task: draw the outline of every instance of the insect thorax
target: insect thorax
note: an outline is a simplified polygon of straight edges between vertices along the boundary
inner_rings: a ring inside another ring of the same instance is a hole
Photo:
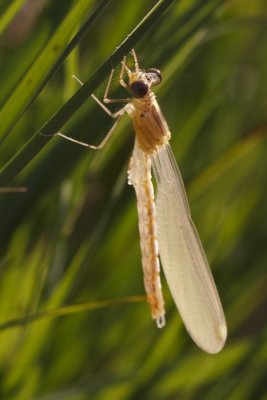
[[[153,98],[134,99],[132,103],[134,107],[135,111],[132,115],[135,132],[137,137],[138,143],[142,150],[147,153],[152,153],[156,150],[157,146],[163,145],[169,141],[171,135],[167,124],[153,93]]]

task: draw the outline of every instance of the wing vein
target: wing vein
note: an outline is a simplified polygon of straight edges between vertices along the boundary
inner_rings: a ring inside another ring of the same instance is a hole
[[[224,315],[218,293],[200,240],[196,229],[191,217],[188,202],[181,175],[169,144],[159,147],[157,152],[152,155],[152,167],[157,183],[156,216],[158,228],[160,257],[168,285],[180,314],[189,333],[198,346],[210,353],[216,353],[222,348],[226,339],[227,331]]]

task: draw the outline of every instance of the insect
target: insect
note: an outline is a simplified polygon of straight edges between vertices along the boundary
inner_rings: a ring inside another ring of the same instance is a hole
[[[160,71],[154,68],[146,70],[140,69],[134,49],[132,53],[135,66],[133,72],[126,64],[126,57],[124,57],[120,74],[120,83],[132,96],[122,99],[109,99],[108,94],[114,71],[112,68],[102,103],[96,96],[92,95],[94,99],[108,115],[115,119],[114,125],[99,146],[93,146],[69,137],[58,131],[57,135],[90,148],[99,149],[105,145],[112,135],[121,117],[126,113],[132,118],[135,134],[135,144],[128,171],[128,183],[134,187],[137,198],[140,240],[144,278],[144,283],[153,318],[159,328],[165,326],[165,311],[160,279],[160,260],[173,298],[188,332],[197,345],[208,353],[218,353],[224,345],[227,334],[227,329],[223,311],[219,297],[203,248],[194,224],[191,218],[187,199],[181,176],[169,143],[171,136],[168,126],[155,97],[152,87],[159,84],[162,79]],[[104,104],[123,102],[123,107],[113,114]],[[157,195],[155,201],[151,172],[151,168],[154,174],[157,185]],[[123,80],[126,73],[129,81]]]

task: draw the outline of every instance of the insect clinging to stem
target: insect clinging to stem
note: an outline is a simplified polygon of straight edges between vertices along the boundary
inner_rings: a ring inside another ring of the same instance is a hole
[[[115,122],[103,141],[98,146],[90,145],[67,136],[59,132],[55,134],[66,139],[93,149],[102,149],[111,137],[122,116],[126,113],[132,118],[135,134],[135,144],[128,171],[128,183],[134,186],[137,198],[140,240],[144,278],[144,283],[148,302],[151,308],[152,317],[160,328],[165,325],[165,311],[160,279],[160,260],[173,298],[188,332],[197,345],[208,353],[218,353],[224,345],[227,335],[227,329],[224,314],[216,287],[203,248],[196,229],[191,217],[188,203],[182,179],[169,143],[171,136],[168,126],[159,106],[152,88],[163,80],[160,71],[154,68],[146,70],[140,69],[135,50],[131,51],[135,66],[133,71],[126,65],[126,57],[123,58],[119,83],[130,93],[131,97],[120,99],[109,99],[108,94],[114,71],[112,68],[102,103],[93,93],[93,98],[110,117],[114,118]],[[121,102],[125,103],[119,111],[112,113],[105,104]],[[157,195],[155,201],[151,172],[151,168],[154,174],[157,186]],[[123,80],[126,72],[128,81]]]

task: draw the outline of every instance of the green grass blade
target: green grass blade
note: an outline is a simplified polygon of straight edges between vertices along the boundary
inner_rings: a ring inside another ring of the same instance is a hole
[[[30,323],[36,322],[42,319],[56,318],[78,313],[95,310],[102,308],[112,307],[117,305],[128,304],[133,304],[147,301],[145,296],[129,296],[127,297],[97,301],[74,304],[40,312],[4,322],[0,324],[0,331],[8,330],[13,328],[17,328]]]
[[[0,35],[4,32],[7,27],[17,13],[23,5],[25,2],[25,0],[15,0],[11,2],[11,3],[0,19]]]
[[[92,3],[92,0],[81,0],[73,7],[63,22],[34,63],[29,69],[20,83],[9,98],[0,111],[0,120],[2,121],[0,131],[0,137],[2,142],[5,139],[25,110],[39,91],[38,87],[42,87],[44,80],[44,76],[50,76],[58,66],[58,58],[61,63],[69,48],[66,49],[64,53],[60,55],[66,47],[71,35],[88,10]],[[76,45],[76,40],[74,40],[72,45]],[[101,3],[101,10],[103,7],[103,3]],[[89,21],[91,25],[91,17]]]

